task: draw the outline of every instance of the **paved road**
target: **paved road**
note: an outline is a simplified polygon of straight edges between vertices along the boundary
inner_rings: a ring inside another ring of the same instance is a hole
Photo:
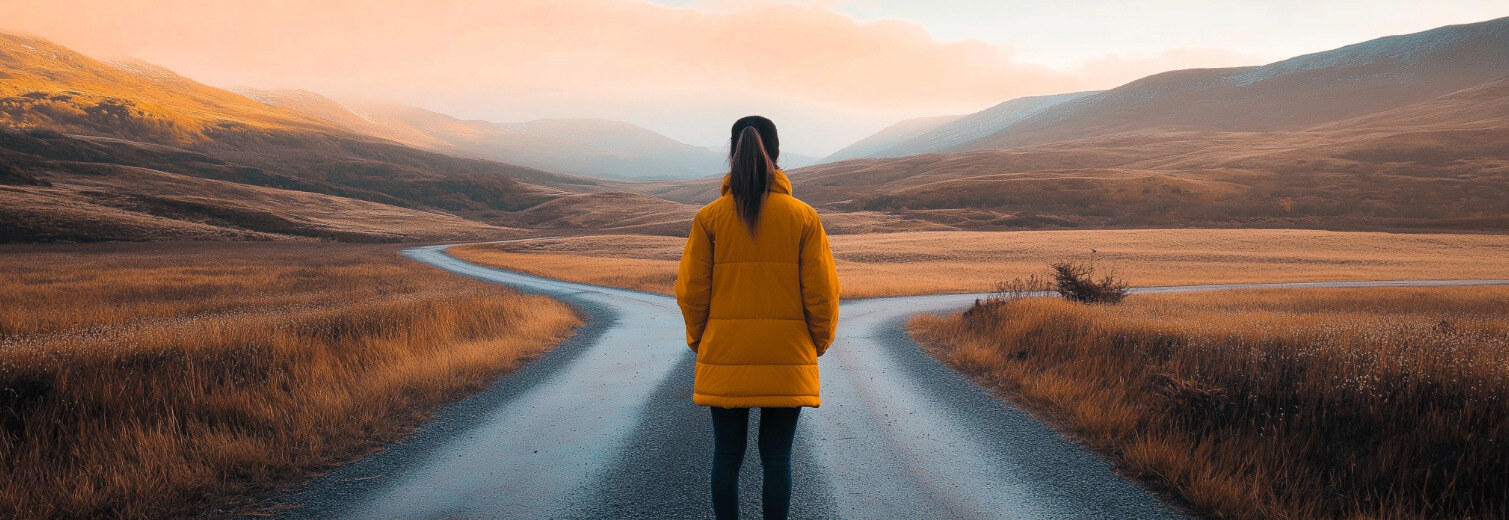
[[[662,295],[553,280],[478,266],[450,257],[437,246],[405,250],[406,256],[460,274],[558,298],[586,312],[589,323],[570,340],[481,393],[444,408],[411,439],[317,479],[279,501],[300,506],[283,512],[292,518],[710,518],[706,479],[710,470],[711,434],[707,411],[690,403],[694,357],[684,346],[682,323],[673,298]],[[1108,464],[923,354],[901,328],[915,313],[955,311],[982,295],[965,294],[868,299],[843,302],[838,339],[820,362],[824,407],[802,411],[794,454],[794,518],[1180,518],[1179,514],[1113,473]],[[1343,282],[1190,286],[1138,289],[1141,293],[1224,289],[1509,284],[1509,280],[1476,281]],[[758,519],[758,459],[752,444],[741,479],[743,516]]]

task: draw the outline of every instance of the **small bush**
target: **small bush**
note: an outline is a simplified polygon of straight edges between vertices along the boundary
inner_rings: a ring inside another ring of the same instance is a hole
[[[1044,296],[1053,291],[1053,285],[1046,279],[1034,274],[1025,279],[1019,277],[1007,282],[998,282],[992,292],[984,299],[977,299],[971,307],[965,311],[965,318],[973,318],[981,313],[1020,299]]]
[[[1051,265],[1053,272],[1053,290],[1070,301],[1085,303],[1119,303],[1127,296],[1128,287],[1124,280],[1118,279],[1110,269],[1099,280],[1095,278],[1096,271],[1093,265],[1069,261],[1063,261]]]
[[[1015,278],[1008,282],[998,282],[990,295],[983,299],[977,299],[971,307],[965,311],[964,318],[968,319],[993,310],[1020,299],[1045,296],[1055,292],[1070,301],[1085,303],[1118,303],[1124,299],[1128,291],[1128,286],[1124,280],[1117,278],[1110,269],[1098,280],[1094,279],[1096,271],[1092,264],[1082,264],[1070,261],[1063,261],[1051,265],[1053,280],[1033,274],[1026,278]]]
[[[1045,278],[1040,277],[1034,274],[1025,279],[1019,277],[1007,282],[998,282],[989,298],[997,300],[1007,300],[1041,296],[1053,290],[1053,285]]]

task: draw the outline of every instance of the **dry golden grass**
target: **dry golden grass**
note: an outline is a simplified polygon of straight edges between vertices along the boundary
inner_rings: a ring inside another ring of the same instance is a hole
[[[998,281],[1041,272],[1051,262],[1067,259],[1086,260],[1093,247],[1097,265],[1114,267],[1118,274],[1140,285],[1385,279],[1509,278],[1509,241],[1498,235],[1408,234],[1298,230],[1152,229],[1120,230],[979,232],[915,232],[832,236],[844,298],[933,293],[989,292]],[[471,261],[555,278],[671,294],[684,238],[636,235],[605,235],[455,247],[451,253]]]
[[[522,230],[484,224],[445,213],[393,206],[364,200],[200,178],[143,168],[92,164],[85,175],[54,170],[45,176],[51,187],[0,186],[0,242],[30,242],[52,240],[98,241],[103,240],[153,241],[158,240],[309,240],[314,238],[358,242],[393,242],[443,240],[476,240],[482,237],[522,236]]]
[[[0,248],[0,363],[0,518],[224,516],[248,506],[245,498],[353,458],[400,437],[438,404],[480,388],[499,374],[559,343],[580,320],[567,307],[544,297],[522,295],[401,259],[390,247],[309,244],[158,244],[126,246],[33,246]]]
[[[1482,288],[1337,289],[1136,295],[1115,306],[1073,304],[1059,299],[991,300],[959,315],[915,317],[908,325],[914,336],[939,359],[1071,433],[1117,462],[1122,471],[1182,497],[1195,512],[1217,518],[1500,518],[1509,513],[1509,405],[1509,287]]]

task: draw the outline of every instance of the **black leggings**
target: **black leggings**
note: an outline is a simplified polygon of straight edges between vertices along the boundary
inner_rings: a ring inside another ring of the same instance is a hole
[[[761,408],[758,446],[764,475],[763,483],[762,504],[765,519],[785,519],[789,508],[791,489],[790,454],[800,407],[786,408]],[[715,441],[711,480],[712,501],[716,519],[738,519],[738,474],[746,449],[749,408],[728,408],[710,407]]]

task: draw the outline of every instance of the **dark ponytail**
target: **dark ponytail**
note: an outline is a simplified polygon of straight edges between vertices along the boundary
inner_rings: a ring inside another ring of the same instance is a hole
[[[734,124],[730,152],[730,172],[729,187],[738,214],[754,234],[761,208],[770,184],[772,172],[777,167],[775,161],[778,156],[778,144],[774,123],[760,116],[750,116],[741,119]]]

